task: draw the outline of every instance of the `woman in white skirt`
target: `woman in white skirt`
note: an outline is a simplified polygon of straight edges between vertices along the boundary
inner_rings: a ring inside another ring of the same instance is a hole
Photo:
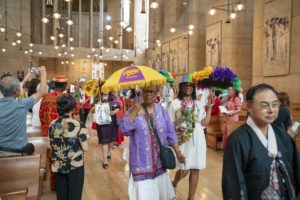
[[[211,110],[213,103],[213,96],[212,92],[208,97],[208,109],[207,114],[205,110],[205,105],[201,102],[197,100],[196,96],[195,85],[190,80],[189,75],[185,75],[183,78],[183,82],[179,83],[179,89],[178,98],[173,101],[172,102],[169,108],[169,112],[171,119],[175,125],[178,139],[179,147],[182,153],[185,157],[185,164],[179,164],[180,169],[176,172],[174,181],[172,183],[175,189],[180,180],[190,173],[189,182],[189,191],[188,200],[193,200],[194,198],[198,183],[200,169],[204,169],[206,166],[206,144],[204,132],[204,126],[208,124],[210,119],[211,114]]]
[[[130,109],[120,124],[122,134],[130,137],[129,154],[130,178],[128,191],[130,200],[171,200],[175,198],[175,193],[168,174],[162,165],[159,154],[160,150],[159,144],[155,136],[157,134],[163,146],[172,146],[179,162],[184,163],[184,158],[179,149],[175,130],[167,111],[159,104],[154,104],[154,96],[157,91],[155,87],[150,86],[143,88],[142,92],[143,99],[143,103],[135,102],[132,105]]]

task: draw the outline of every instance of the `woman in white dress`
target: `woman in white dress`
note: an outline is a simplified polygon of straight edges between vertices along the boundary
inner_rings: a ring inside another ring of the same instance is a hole
[[[172,183],[175,189],[180,180],[186,176],[190,171],[189,184],[189,191],[188,200],[193,200],[194,198],[198,183],[200,169],[204,169],[206,166],[206,144],[204,132],[204,126],[208,124],[210,119],[211,114],[211,110],[213,103],[213,93],[209,93],[208,102],[209,107],[206,114],[205,105],[196,99],[195,85],[191,82],[189,78],[184,77],[184,81],[179,84],[179,89],[178,98],[173,101],[172,102],[169,108],[169,113],[171,119],[175,125],[177,133],[179,146],[180,150],[186,159],[184,164],[179,164],[179,170],[176,172],[174,181]]]

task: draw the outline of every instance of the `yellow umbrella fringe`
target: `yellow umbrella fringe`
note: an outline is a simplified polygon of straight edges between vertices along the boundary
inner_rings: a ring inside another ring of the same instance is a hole
[[[101,88],[102,91],[114,91],[119,90],[130,89],[134,88],[138,86],[139,87],[145,87],[153,85],[157,85],[166,84],[166,78],[164,79],[152,80],[144,81],[146,80],[130,82],[111,85],[103,85]]]
[[[195,82],[195,83],[204,79],[207,79],[209,76],[213,71],[213,67],[209,66],[207,67],[206,67],[203,69],[197,72],[194,72],[191,77],[193,82]]]

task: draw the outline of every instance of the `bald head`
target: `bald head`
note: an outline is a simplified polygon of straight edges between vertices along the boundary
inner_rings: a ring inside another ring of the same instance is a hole
[[[17,93],[16,92],[20,90],[20,84],[19,80],[15,77],[11,76],[6,76],[8,77],[4,77],[0,82],[0,90],[4,97],[15,97]]]

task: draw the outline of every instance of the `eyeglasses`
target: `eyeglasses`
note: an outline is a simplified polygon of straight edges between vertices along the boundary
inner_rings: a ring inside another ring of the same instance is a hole
[[[279,108],[280,104],[280,103],[279,101],[275,101],[270,103],[266,102],[260,102],[258,105],[261,110],[266,110],[270,108],[275,109]]]
[[[193,87],[193,85],[191,84],[188,84],[184,85],[184,87]]]

